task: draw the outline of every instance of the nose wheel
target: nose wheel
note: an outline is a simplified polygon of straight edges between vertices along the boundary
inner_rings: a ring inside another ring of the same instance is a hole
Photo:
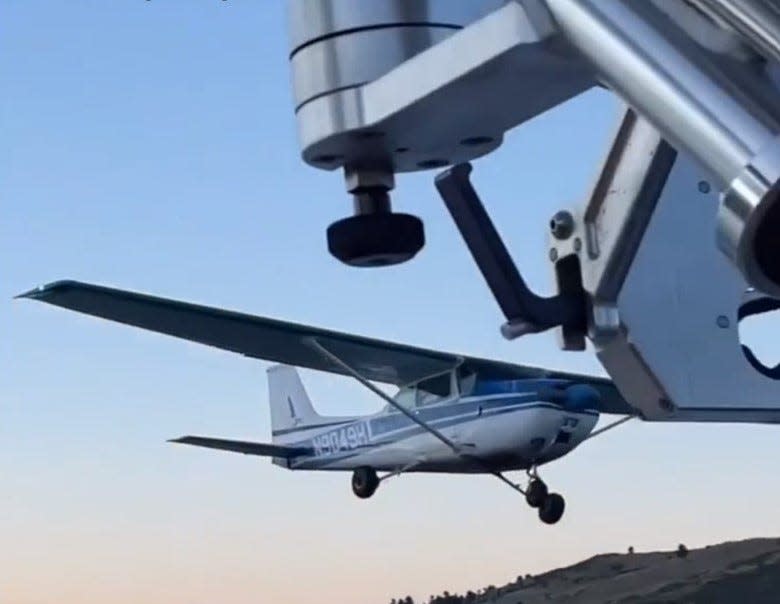
[[[531,479],[525,491],[525,497],[526,501],[529,506],[538,510],[538,514],[541,521],[546,524],[555,524],[562,518],[565,508],[565,500],[559,493],[550,493],[546,484],[534,474],[531,474]]]
[[[352,477],[351,484],[353,492],[358,498],[365,499],[371,497],[379,486],[380,480],[375,470],[369,467],[360,467],[354,470]]]
[[[555,524],[562,518],[565,507],[565,500],[559,493],[549,493],[538,510],[538,514],[541,521],[546,524]]]
[[[545,483],[541,479],[533,478],[529,483],[525,493],[525,498],[528,505],[533,508],[540,508],[548,496],[548,489]]]

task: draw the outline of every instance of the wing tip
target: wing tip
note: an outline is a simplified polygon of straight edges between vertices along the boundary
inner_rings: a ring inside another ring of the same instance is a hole
[[[30,290],[14,296],[14,299],[23,299],[44,300],[53,293],[60,292],[70,287],[79,285],[79,282],[72,280],[59,280],[56,281],[40,285]]]
[[[187,444],[189,443],[192,437],[190,436],[180,436],[182,437],[172,438],[165,441],[169,443]]]

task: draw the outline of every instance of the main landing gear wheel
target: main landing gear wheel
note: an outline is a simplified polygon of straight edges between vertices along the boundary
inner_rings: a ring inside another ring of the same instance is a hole
[[[351,483],[353,492],[358,498],[365,499],[371,497],[379,486],[379,478],[374,470],[369,467],[358,467],[353,473]]]
[[[525,490],[525,497],[526,501],[529,506],[538,510],[538,514],[541,521],[546,524],[554,524],[558,522],[563,515],[565,507],[565,502],[562,496],[556,493],[549,493],[547,485],[538,477],[534,469],[529,472],[529,483]]]
[[[554,524],[558,522],[564,514],[565,504],[564,498],[560,494],[554,493],[548,494],[539,508],[538,512],[540,520],[546,524]]]
[[[548,495],[548,490],[546,484],[541,479],[535,478],[530,481],[525,493],[525,498],[528,505],[533,508],[540,508],[544,502]]]

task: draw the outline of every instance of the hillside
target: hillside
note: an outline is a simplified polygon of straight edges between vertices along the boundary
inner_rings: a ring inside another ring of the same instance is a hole
[[[489,602],[495,604],[534,604],[562,602],[573,604],[641,603],[646,604],[684,603],[689,604],[774,604],[780,602],[780,538],[766,538],[724,543],[699,549],[646,553],[602,554],[569,567],[558,569],[497,588],[489,587],[464,596],[444,594],[431,599],[435,604],[453,604]]]

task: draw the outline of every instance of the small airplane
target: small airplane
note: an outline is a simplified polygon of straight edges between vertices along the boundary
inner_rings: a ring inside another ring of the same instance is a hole
[[[61,280],[18,296],[277,363],[268,370],[272,439],[270,444],[186,435],[171,442],[269,457],[276,464],[291,470],[352,471],[352,491],[360,498],[372,497],[382,480],[408,472],[478,473],[492,474],[523,495],[545,524],[553,524],[561,520],[566,502],[560,494],[549,492],[536,469],[571,452],[585,440],[635,417],[637,412],[624,400],[610,380],[436,351],[84,283]],[[387,403],[383,410],[373,415],[344,417],[320,416],[314,409],[295,368],[301,367],[352,376]],[[508,479],[503,472],[525,469],[529,481],[524,488]],[[624,416],[594,432],[600,413]],[[400,388],[394,397],[389,396],[371,382],[390,383]]]

